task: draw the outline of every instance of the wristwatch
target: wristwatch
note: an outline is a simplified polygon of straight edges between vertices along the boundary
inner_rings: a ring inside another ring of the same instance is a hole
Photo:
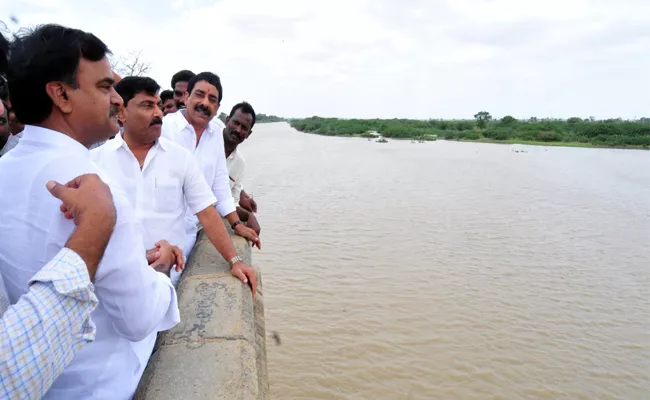
[[[243,260],[238,256],[234,256],[236,257],[231,258],[228,262],[231,268],[238,262],[243,262]]]
[[[242,222],[241,220],[240,220],[235,221],[231,226],[231,229],[234,231],[237,226],[243,223]]]

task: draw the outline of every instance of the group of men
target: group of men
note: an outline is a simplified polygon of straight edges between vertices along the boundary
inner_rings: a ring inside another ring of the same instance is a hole
[[[160,86],[149,77],[117,77],[106,56],[111,53],[100,39],[87,32],[50,24],[20,34],[10,43],[0,35],[0,138],[6,141],[0,161],[0,393],[0,398],[95,399],[127,399],[132,397],[152,351],[158,331],[168,330],[180,321],[175,288],[200,229],[230,265],[232,274],[256,292],[256,273],[238,257],[223,220],[234,232],[261,248],[256,202],[242,188],[245,161],[237,147],[251,135],[256,116],[250,103],[235,104],[224,124],[215,117],[224,95],[220,77],[210,72],[179,71],[172,79],[172,91],[160,92]]]

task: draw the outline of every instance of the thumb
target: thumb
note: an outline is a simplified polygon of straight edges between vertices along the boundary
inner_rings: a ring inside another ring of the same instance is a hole
[[[55,197],[63,201],[63,197],[65,197],[65,193],[67,189],[65,186],[55,181],[48,181],[46,185],[46,187],[51,194]]]

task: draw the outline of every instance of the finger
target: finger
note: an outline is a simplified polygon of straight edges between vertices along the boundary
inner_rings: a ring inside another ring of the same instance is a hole
[[[254,270],[251,268],[247,270],[247,274],[249,278],[250,285],[252,292],[253,297],[254,297],[256,293],[257,285],[256,276]]]
[[[234,275],[238,278],[239,278],[242,283],[247,284],[248,282],[248,280],[245,273],[240,269],[236,270],[238,271],[234,271],[235,273]]]
[[[64,214],[64,217],[67,219],[72,219],[74,218],[73,214],[68,211],[67,210]]]
[[[65,198],[69,195],[66,193],[70,190],[63,185],[55,181],[48,181],[46,185],[46,187],[51,194],[55,197],[65,202]]]
[[[179,247],[175,246],[174,245],[173,251],[176,257],[176,258],[177,271],[183,270],[185,266],[185,262],[184,255],[182,251]]]
[[[148,253],[147,256],[147,260],[148,264],[152,264],[153,263],[160,258],[161,254],[159,251],[155,251],[157,252]]]
[[[66,183],[65,187],[73,189],[77,189],[82,185],[82,181],[85,180],[85,177],[91,176],[95,174],[88,174],[84,175],[78,176],[77,177],[70,181]]]
[[[63,203],[60,206],[60,211],[64,213],[66,213],[68,210],[67,206]]]

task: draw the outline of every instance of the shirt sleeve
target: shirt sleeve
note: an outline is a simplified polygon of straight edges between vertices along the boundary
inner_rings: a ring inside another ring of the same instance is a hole
[[[195,214],[216,203],[216,199],[212,192],[210,187],[207,183],[198,163],[195,158],[188,152],[186,160],[185,178],[183,184],[183,190],[186,201],[192,213]]]
[[[16,304],[0,309],[2,319],[0,326],[0,398],[41,398],[83,345],[94,340],[96,329],[89,316],[98,303],[84,261],[74,251],[64,248],[29,281],[29,291],[19,299]],[[0,298],[6,297],[4,285],[0,276]]]
[[[216,167],[216,171],[213,182],[211,184],[213,192],[217,200],[217,205],[216,207],[220,214],[220,215],[224,217],[229,214],[236,211],[235,205],[230,188],[229,181],[229,175],[225,155],[223,136],[220,132],[217,134],[218,148],[221,150],[217,152],[216,157],[217,164]]]

